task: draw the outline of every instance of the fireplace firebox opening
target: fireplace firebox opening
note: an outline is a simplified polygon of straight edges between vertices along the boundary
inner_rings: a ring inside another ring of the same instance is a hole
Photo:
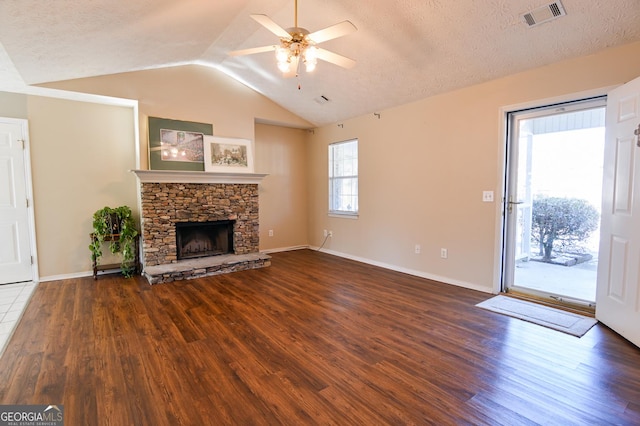
[[[233,253],[233,234],[234,220],[220,220],[222,221],[204,222],[176,222],[176,234],[177,256],[177,260],[213,256]]]

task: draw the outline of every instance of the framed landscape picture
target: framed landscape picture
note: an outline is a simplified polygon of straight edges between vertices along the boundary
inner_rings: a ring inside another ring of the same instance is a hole
[[[239,173],[253,173],[254,169],[253,158],[253,149],[252,142],[246,139],[218,137],[212,136],[204,136],[204,155],[205,159],[204,164],[205,171],[210,172]]]
[[[213,126],[210,124],[149,117],[149,170],[173,170],[204,171],[204,137],[213,135]]]

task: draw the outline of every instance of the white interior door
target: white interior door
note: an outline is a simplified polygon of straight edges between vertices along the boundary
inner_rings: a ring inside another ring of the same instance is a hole
[[[608,94],[606,125],[606,132],[601,233],[596,304],[596,318],[636,345],[640,347],[640,183],[640,104],[640,77],[629,83],[614,90]]]
[[[30,244],[27,188],[25,172],[25,165],[24,142],[26,138],[26,122],[19,120],[12,120],[0,119],[0,284],[33,280],[31,262],[31,248]]]

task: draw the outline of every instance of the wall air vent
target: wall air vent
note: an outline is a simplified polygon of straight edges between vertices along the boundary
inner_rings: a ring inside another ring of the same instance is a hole
[[[564,8],[559,0],[556,1],[521,15],[524,21],[530,28],[553,20],[566,15]]]

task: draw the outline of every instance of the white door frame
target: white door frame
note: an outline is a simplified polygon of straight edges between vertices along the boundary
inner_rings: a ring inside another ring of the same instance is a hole
[[[604,96],[611,90],[618,86],[607,86],[607,87],[564,95],[556,97],[540,99],[523,103],[505,106],[499,109],[499,133],[500,138],[498,154],[498,163],[501,166],[497,168],[497,181],[500,185],[498,194],[506,194],[507,178],[507,162],[506,164],[507,149],[508,119],[509,113],[543,106],[570,102],[582,99]],[[504,255],[503,250],[503,236],[506,229],[506,223],[504,213],[506,203],[502,196],[496,201],[495,216],[496,231],[494,237],[494,264],[493,293],[497,294],[501,292],[502,277],[504,265],[503,259]]]
[[[529,256],[529,240],[526,234],[521,237],[522,248],[517,246],[519,232],[524,232],[531,227],[531,211],[533,199],[530,193],[517,193],[516,187],[521,187],[517,177],[522,177],[518,170],[521,166],[521,155],[523,132],[527,136],[533,129],[525,130],[521,128],[521,123],[544,117],[595,109],[602,109],[606,107],[606,97],[600,96],[547,105],[541,105],[536,108],[516,111],[509,114],[510,126],[506,142],[508,158],[505,159],[505,178],[507,187],[505,192],[510,199],[506,200],[504,208],[507,212],[504,217],[505,221],[505,232],[503,238],[504,254],[501,291],[515,291],[543,298],[551,297],[558,300],[573,304],[592,306],[595,301],[595,293],[592,300],[584,300],[575,298],[568,294],[563,295],[554,293],[551,289],[541,290],[527,287],[514,281],[519,251],[521,250]],[[524,225],[518,226],[520,219],[524,220]],[[523,174],[528,176],[530,170]],[[529,136],[529,144],[533,140]],[[511,199],[516,195],[518,199]],[[604,135],[601,143],[604,144]],[[528,155],[530,161],[530,151]]]
[[[36,237],[35,216],[33,193],[32,176],[30,149],[30,142],[28,124],[28,120],[12,118],[0,117],[0,123],[19,125],[21,129],[23,141],[23,145],[25,186],[27,198],[27,213],[30,253],[32,260],[31,266],[32,274],[32,281],[37,283],[39,280],[39,275],[37,251]]]

